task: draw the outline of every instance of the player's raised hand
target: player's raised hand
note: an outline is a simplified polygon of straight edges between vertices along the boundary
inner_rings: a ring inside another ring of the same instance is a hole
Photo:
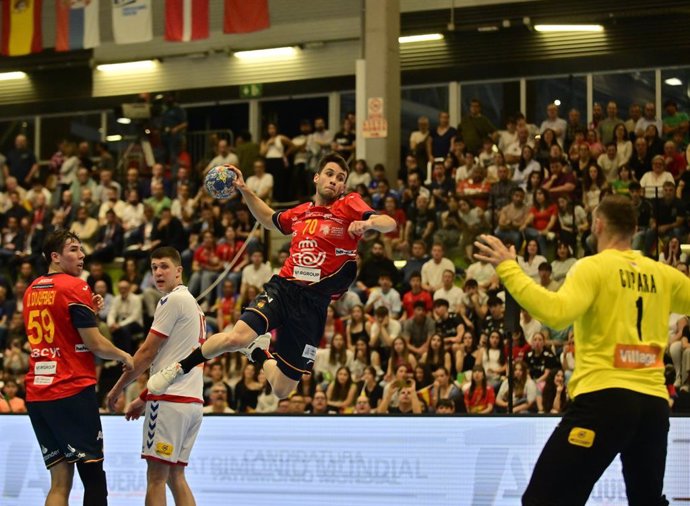
[[[510,249],[505,246],[501,240],[494,236],[484,234],[479,236],[478,240],[473,243],[478,248],[479,253],[474,254],[474,257],[479,260],[487,262],[495,266],[497,266],[505,260],[516,260],[516,252],[514,246],[511,246]]]
[[[137,397],[126,406],[125,411],[125,416],[126,420],[135,420],[139,418],[143,413],[146,406],[146,402]]]
[[[348,232],[353,239],[356,236],[361,236],[365,232],[371,228],[371,223],[367,221],[353,221],[348,228]]]
[[[224,166],[236,174],[236,179],[234,185],[237,189],[241,191],[246,189],[246,184],[242,173],[240,169],[234,165],[230,164],[225,164]]]

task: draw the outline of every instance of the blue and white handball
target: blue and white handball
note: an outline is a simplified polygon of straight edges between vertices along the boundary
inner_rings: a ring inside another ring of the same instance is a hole
[[[230,169],[228,165],[220,165],[212,168],[205,177],[205,185],[206,189],[211,196],[217,199],[228,199],[235,191],[235,186],[234,184],[237,177],[235,173]]]

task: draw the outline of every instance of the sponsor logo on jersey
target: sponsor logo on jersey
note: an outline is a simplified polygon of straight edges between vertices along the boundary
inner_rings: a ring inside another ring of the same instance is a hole
[[[59,450],[55,450],[49,453],[48,452],[48,451],[44,446],[43,450],[45,450],[43,453],[43,458],[45,462],[46,462],[50,459],[58,455],[59,454]]]
[[[615,368],[630,369],[653,368],[663,368],[663,363],[661,349],[652,345],[633,345],[617,344],[615,349],[614,364]]]
[[[57,361],[48,361],[46,362],[39,362],[35,363],[34,368],[34,375],[52,375],[56,374],[57,370]]]
[[[321,275],[321,269],[305,267],[304,266],[296,265],[293,270],[293,274],[296,279],[304,281],[312,282],[316,282],[320,281]]]
[[[31,353],[31,357],[35,359],[40,358],[54,358],[61,357],[60,347],[45,347],[43,348],[36,348],[32,349]]]
[[[596,434],[593,430],[588,429],[579,427],[575,427],[569,432],[568,442],[573,445],[588,448],[592,447],[593,445]]]
[[[49,385],[53,383],[54,377],[55,376],[35,376],[34,379],[34,385]]]
[[[163,305],[168,301],[168,297],[165,297],[160,299],[160,303],[161,307]]]
[[[75,352],[80,353],[86,352],[90,352],[90,351],[86,345],[82,343],[83,344],[76,344],[75,347]]]

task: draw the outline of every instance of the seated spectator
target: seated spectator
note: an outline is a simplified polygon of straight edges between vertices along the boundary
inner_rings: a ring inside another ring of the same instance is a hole
[[[327,309],[326,319],[324,327],[324,332],[321,340],[320,347],[326,347],[330,346],[335,335],[338,334],[345,336],[345,327],[343,322],[336,314],[332,303],[330,304]],[[347,348],[351,348],[351,343],[346,343]]]
[[[644,190],[646,199],[658,199],[663,197],[663,186],[667,183],[672,183],[675,190],[675,181],[672,174],[666,170],[665,161],[663,155],[655,155],[652,160],[652,169],[644,174],[640,180],[640,184]]]
[[[495,401],[495,395],[493,387],[487,383],[487,379],[484,369],[481,365],[476,365],[472,368],[471,377],[471,382],[464,395],[464,401],[467,413],[474,414],[488,414],[493,412]]]
[[[349,368],[353,360],[353,351],[347,348],[344,336],[341,334],[336,334],[333,338],[331,345],[327,348],[319,348],[316,353],[313,370],[316,377],[319,382],[330,383],[334,381],[337,372],[339,368],[344,367]]]
[[[688,256],[684,253],[681,250],[680,242],[678,238],[674,236],[669,239],[665,244],[663,250],[660,254],[659,258],[659,262],[664,263],[673,267],[677,267],[680,264],[688,264]]]
[[[351,192],[355,190],[356,186],[360,184],[367,186],[371,185],[372,177],[371,172],[365,159],[357,159],[354,165],[354,170],[349,174],[346,185],[346,189]]]
[[[550,349],[545,348],[545,337],[542,332],[538,332],[533,335],[530,345],[532,349],[527,355],[525,359],[525,363],[530,376],[536,383],[541,392],[545,381],[551,369],[558,368],[558,363],[556,357]]]
[[[510,179],[510,170],[505,164],[504,158],[501,152],[495,153],[495,164],[487,169],[487,180],[492,183],[489,195],[489,209],[496,213],[511,202],[512,193],[518,186]]]
[[[368,344],[370,339],[371,323],[364,312],[364,308],[361,304],[357,304],[350,310],[350,317],[347,321],[346,330],[346,340],[350,345],[356,347],[356,343],[361,340],[366,341]]]
[[[454,179],[456,183],[456,189],[459,184],[469,178],[473,171],[477,165],[477,161],[473,153],[466,151],[460,161],[461,165],[459,165],[455,171]]]
[[[562,285],[568,272],[577,261],[574,257],[572,248],[566,242],[558,241],[556,248],[556,253],[554,261],[551,263],[552,271],[551,279],[557,284],[556,289]]]
[[[545,252],[547,248],[547,241],[552,240],[556,237],[554,230],[557,223],[557,206],[551,202],[549,191],[542,189],[537,189],[534,193],[534,202],[529,214],[520,229],[524,232],[526,240],[535,240],[538,242],[540,251]]]
[[[466,198],[470,200],[474,206],[484,209],[488,208],[489,193],[492,185],[486,179],[486,169],[476,165],[472,170],[469,177],[459,182],[456,190],[458,195],[461,199]]]
[[[349,367],[354,381],[359,382],[365,375],[367,369],[372,368],[374,380],[384,375],[381,365],[381,361],[380,356],[377,351],[371,349],[368,342],[363,340],[357,340],[354,346],[354,357]]]
[[[531,173],[536,172],[542,172],[542,168],[538,161],[534,159],[534,151],[532,147],[526,144],[522,149],[520,158],[514,171],[512,180],[518,185],[524,188],[526,185]]]
[[[511,194],[511,202],[500,210],[498,218],[498,225],[494,232],[494,234],[507,244],[509,243],[514,245],[518,252],[521,247],[523,239],[521,227],[526,220],[531,207],[526,206],[524,202],[525,198],[525,191],[518,187],[513,190]]]
[[[437,243],[432,246],[431,253],[431,259],[424,264],[421,271],[422,279],[422,288],[432,293],[442,286],[442,275],[445,270],[455,271],[455,266],[452,261],[444,256],[444,250],[443,245]]]
[[[615,180],[611,182],[611,188],[614,194],[619,194],[629,196],[629,186],[632,181],[633,183],[633,176],[631,170],[626,166],[620,166],[618,170],[618,176]]]
[[[472,279],[476,280],[479,286],[480,290],[485,291],[497,290],[499,286],[499,280],[494,267],[490,263],[480,260],[478,260],[469,265],[465,273],[466,275],[466,279]],[[476,253],[479,251],[475,248],[472,252]]]
[[[588,168],[583,177],[582,194],[584,208],[587,213],[591,213],[601,200],[601,195],[608,190],[609,186],[604,173],[598,165],[594,164]]]
[[[658,240],[667,241],[672,237],[676,237],[683,240],[686,232],[685,221],[686,207],[685,203],[675,197],[675,186],[673,182],[668,181],[664,183],[662,191],[662,198],[657,200],[655,207],[656,214],[645,234],[645,253],[651,252],[655,244]]]
[[[484,350],[478,348],[475,343],[474,337],[472,333],[468,331],[463,334],[462,342],[455,355],[455,369],[458,375],[458,381],[462,381],[465,384],[470,381],[471,372],[476,365],[482,368],[482,372],[484,372],[481,362],[481,356]]]
[[[451,353],[445,349],[442,337],[438,334],[434,333],[429,337],[425,347],[426,351],[421,355],[420,364],[426,366],[431,371],[435,371],[439,368],[442,367],[449,371],[451,370],[452,361],[451,358]]]
[[[391,196],[387,196],[384,202],[383,214],[390,216],[396,221],[397,226],[393,231],[385,233],[382,238],[386,251],[386,255],[390,258],[397,258],[401,256],[406,257],[409,250],[409,246],[405,239],[405,227],[407,219],[403,210],[399,208],[396,199]]]
[[[111,209],[106,212],[105,219],[105,224],[100,227],[96,237],[96,243],[88,259],[90,261],[94,260],[106,263],[111,262],[118,256],[122,255],[124,244],[124,231],[114,211]]]
[[[664,142],[664,153],[663,153],[666,170],[671,173],[676,181],[678,180],[687,167],[688,163],[684,155],[678,152],[676,144],[671,140]]]
[[[414,303],[413,314],[411,318],[407,318],[402,324],[402,336],[407,342],[408,349],[418,357],[423,356],[428,350],[428,341],[435,330],[435,322],[428,313],[425,302],[418,301]]]
[[[495,295],[493,295],[488,298],[487,302],[488,312],[482,322],[481,327],[483,332],[490,333],[496,331],[502,336],[504,333],[504,317],[505,309],[503,300]]]
[[[598,130],[594,129],[589,129],[586,135],[586,139],[592,159],[592,161],[596,160],[605,150],[603,143],[601,142]]]
[[[258,398],[264,386],[259,380],[259,376],[254,363],[246,363],[243,370],[241,379],[236,385],[234,399],[235,404],[234,409],[238,412],[247,413],[255,411],[258,403]]]
[[[229,143],[226,139],[219,139],[216,148],[216,156],[210,160],[204,171],[204,175],[212,168],[219,165],[229,164],[239,166],[239,158],[232,150]]]
[[[459,313],[469,328],[478,329],[482,321],[485,317],[488,311],[488,295],[484,292],[480,291],[477,281],[472,279],[465,280],[463,300],[464,313]]]
[[[453,352],[457,350],[460,345],[463,335],[466,329],[464,319],[458,314],[449,312],[449,307],[448,302],[444,299],[438,299],[434,301],[434,316],[436,324],[435,333],[439,334],[443,340],[444,345],[444,349]]]
[[[119,294],[114,298],[107,317],[107,323],[113,339],[113,344],[119,348],[131,354],[134,352],[133,339],[136,336],[143,338],[143,319],[142,312],[143,308],[142,301],[140,296],[131,292],[131,286],[128,280],[123,279],[118,282],[118,290]]]
[[[385,272],[390,275],[394,285],[397,283],[397,270],[392,260],[385,255],[385,248],[383,242],[377,240],[373,242],[370,253],[370,257],[362,262],[356,284],[361,293],[367,293],[369,289],[378,285],[379,274]]]
[[[357,394],[357,385],[353,382],[350,370],[344,366],[338,369],[335,376],[334,381],[329,384],[326,393],[329,407],[339,410],[340,413],[350,412]]]
[[[455,270],[443,270],[442,279],[442,286],[435,291],[433,297],[434,300],[443,299],[449,302],[449,311],[460,314],[463,309],[463,290],[454,284],[455,280]]]
[[[2,388],[2,394],[0,397],[0,413],[26,413],[27,411],[25,400],[17,396],[18,390],[18,383],[12,379],[4,381],[4,385]]]
[[[543,390],[542,395],[537,397],[538,413],[562,414],[565,412],[569,402],[564,371],[559,368],[554,368],[547,376]]]
[[[15,376],[24,374],[28,371],[29,357],[27,353],[22,347],[22,340],[25,339],[17,336],[15,331],[24,332],[22,317],[21,313],[14,313],[9,333],[10,345],[4,351],[3,370]]]
[[[527,241],[524,254],[517,257],[518,263],[524,272],[534,280],[537,282],[539,281],[538,270],[539,265],[540,265],[548,260],[540,254],[541,249],[539,243],[536,239],[531,239]]]
[[[246,293],[249,286],[255,286],[260,292],[263,288],[263,285],[272,277],[273,273],[269,262],[264,262],[264,256],[262,250],[254,250],[250,256],[250,263],[243,268],[242,271],[240,294],[246,297]]]
[[[397,381],[391,384],[391,388],[386,391],[377,411],[378,413],[405,414],[422,414],[422,405],[416,393],[414,380],[408,380],[406,381]],[[391,406],[391,398],[398,393],[398,400],[396,408]]]
[[[574,252],[578,247],[579,244],[584,245],[587,238],[590,232],[590,225],[587,214],[581,206],[574,203],[566,197],[562,196],[558,198],[557,204],[559,235],[559,241],[568,245]]]
[[[446,367],[440,366],[433,371],[434,381],[430,390],[430,407],[435,410],[436,407],[441,400],[449,400],[455,403],[459,402],[462,398],[462,394],[460,390],[451,379],[449,371]]]
[[[526,364],[523,362],[517,362],[514,366],[513,403],[513,413],[523,413],[534,412],[536,409],[536,400],[538,396],[538,390],[535,382],[529,376]],[[507,412],[508,406],[508,381],[506,378],[501,384],[500,388],[496,396],[496,407],[501,409],[503,412]]]
[[[496,390],[501,383],[503,377],[506,373],[507,369],[507,362],[504,347],[502,343],[502,337],[500,332],[496,331],[492,331],[480,357],[481,357],[480,365],[482,365],[486,374],[487,382]]]
[[[416,199],[416,205],[410,208],[406,211],[407,219],[405,234],[405,241],[410,244],[417,240],[423,240],[427,246],[431,244],[434,232],[436,219],[435,211],[430,208],[430,201],[428,196],[420,194]]]
[[[441,212],[440,219],[440,225],[434,234],[433,239],[435,243],[443,244],[444,248],[451,249],[459,245],[463,223],[459,213],[459,201],[453,194],[447,198],[447,209]]]
[[[87,207],[81,206],[77,209],[76,216],[76,220],[71,224],[70,231],[78,235],[81,241],[82,247],[87,255],[91,254],[97,241],[97,236],[99,232],[99,227],[98,222],[94,217],[90,216]]]
[[[403,337],[399,336],[394,339],[391,347],[387,370],[385,377],[389,382],[393,377],[396,370],[403,366],[409,371],[413,371],[417,364],[417,360],[412,352],[411,353],[407,345],[407,341]]]
[[[429,260],[429,256],[426,253],[426,242],[419,240],[412,243],[411,248],[411,255],[407,259],[405,265],[401,270],[403,278],[403,292],[409,286],[410,278],[414,273],[418,273],[421,275],[422,266]]]
[[[229,406],[227,399],[227,391],[223,383],[214,383],[210,391],[210,400],[209,404],[203,407],[203,414],[231,414],[235,413]]]
[[[470,262],[471,261],[474,242],[479,235],[488,231],[490,227],[486,221],[486,216],[482,208],[478,206],[473,206],[472,202],[466,198],[459,198],[459,213],[462,229],[462,234],[460,244],[460,248]]]
[[[611,183],[615,180],[618,173],[618,169],[620,168],[620,162],[617,151],[617,146],[615,142],[612,142],[606,145],[606,151],[599,156],[596,163],[601,169],[607,181]]]
[[[575,193],[577,185],[577,180],[572,172],[564,170],[563,162],[561,158],[550,158],[549,165],[551,175],[542,183],[541,187],[549,192],[551,199],[556,200],[561,196],[565,196],[572,199]]]
[[[544,262],[538,266],[539,284],[546,289],[550,291],[558,291],[559,285],[556,281],[552,279],[552,268],[551,264],[547,262]]]
[[[391,316],[396,319],[400,317],[402,310],[402,303],[399,292],[393,286],[390,273],[384,272],[379,275],[379,286],[371,288],[368,299],[365,306],[365,312],[370,313],[379,307],[383,306],[387,308]]]
[[[521,327],[520,329],[512,333],[512,356],[514,362],[524,360],[527,354],[531,351],[531,347],[527,341],[523,328]],[[539,328],[541,328],[541,324],[530,317],[532,316],[524,310],[520,312],[526,317],[529,318],[529,321],[539,324]],[[505,350],[506,356],[510,356],[509,344],[506,338]],[[521,317],[521,326],[524,320]],[[533,333],[529,336],[533,335]]]
[[[401,320],[405,320],[413,316],[414,310],[414,305],[418,302],[422,302],[427,311],[431,311],[433,302],[432,295],[426,290],[422,289],[422,277],[420,272],[415,272],[409,277],[410,289],[403,295],[402,302],[403,312]]]
[[[323,390],[317,390],[314,394],[310,410],[308,412],[311,414],[337,414],[338,410],[328,406],[326,394]]]
[[[652,157],[659,155],[663,155],[664,151],[664,142],[660,137],[659,132],[655,124],[651,124],[646,127],[644,135],[645,140],[647,143],[649,151]]]

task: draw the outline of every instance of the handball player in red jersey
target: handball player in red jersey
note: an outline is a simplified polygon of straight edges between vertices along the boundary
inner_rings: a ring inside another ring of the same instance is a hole
[[[330,302],[345,293],[356,277],[356,248],[361,235],[368,230],[376,230],[383,233],[394,230],[397,224],[390,216],[376,214],[356,192],[345,195],[345,185],[349,171],[348,165],[339,155],[331,154],[322,159],[314,179],[316,190],[314,200],[285,211],[276,212],[247,187],[239,169],[232,167],[237,176],[235,184],[255,218],[266,228],[292,236],[289,256],[280,272],[264,285],[264,290],[245,310],[232,331],[215,334],[179,363],[172,364],[154,373],[147,384],[149,392],[158,395],[166,391],[169,386],[200,363],[226,352],[240,351],[263,370],[275,394],[280,398],[285,398],[293,391],[304,373],[310,373],[324,329],[327,309]],[[268,352],[270,341],[269,331],[277,328],[279,332],[273,353]]]
[[[122,361],[126,370],[133,369],[133,359],[129,354],[117,348],[98,331],[94,305],[102,305],[102,298],[93,295],[88,285],[79,277],[82,272],[85,256],[78,236],[66,230],[60,230],[47,237],[42,251],[49,264],[48,273],[37,278],[26,290],[23,301],[23,317],[31,350],[29,368],[25,381],[28,413],[51,478],[51,486],[45,502],[45,506],[67,506],[73,478],[75,463],[84,487],[84,506],[107,506],[107,490],[105,473],[103,469],[103,436],[95,390],[96,378],[94,355],[104,359]]]

